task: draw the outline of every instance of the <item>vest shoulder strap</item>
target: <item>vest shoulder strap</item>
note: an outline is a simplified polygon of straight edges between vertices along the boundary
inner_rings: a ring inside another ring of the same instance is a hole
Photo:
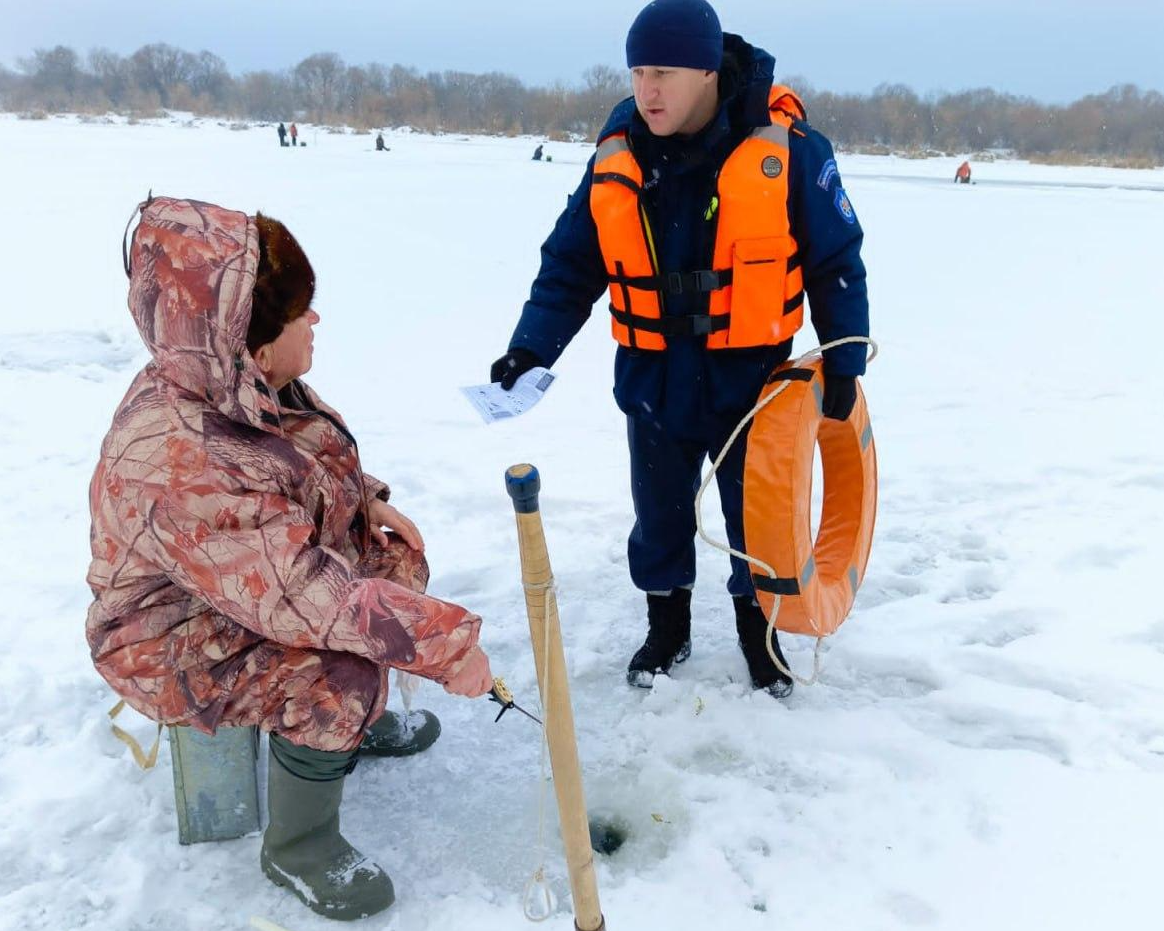
[[[783,115],[790,122],[799,120],[804,121],[807,117],[806,109],[798,94],[787,85],[772,85],[769,94],[769,111],[774,120],[779,113]]]

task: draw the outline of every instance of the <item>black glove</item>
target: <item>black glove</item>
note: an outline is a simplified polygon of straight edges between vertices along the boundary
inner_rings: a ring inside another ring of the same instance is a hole
[[[507,391],[512,389],[518,378],[531,369],[542,365],[542,360],[535,354],[526,348],[515,348],[507,353],[492,364],[490,372],[490,382],[500,382],[502,388]]]
[[[831,375],[826,372],[824,376],[824,392],[822,404],[822,412],[825,417],[836,420],[843,421],[849,417],[856,400],[856,378],[852,376]]]

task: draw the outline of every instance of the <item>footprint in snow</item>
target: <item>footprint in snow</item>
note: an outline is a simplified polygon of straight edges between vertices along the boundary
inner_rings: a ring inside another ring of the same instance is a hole
[[[962,644],[966,646],[981,645],[994,648],[1002,648],[1013,642],[1030,636],[1038,632],[1038,627],[1025,615],[1018,612],[1005,612],[985,618],[963,636]]]
[[[960,579],[949,584],[939,599],[941,603],[947,604],[990,599],[1000,591],[1000,585],[991,566],[975,566],[963,573]]]
[[[1156,490],[1164,490],[1164,469],[1159,468],[1155,471],[1132,476],[1120,480],[1113,483],[1116,487],[1150,488]]]
[[[865,610],[875,608],[890,603],[918,596],[926,589],[919,582],[912,578],[903,576],[878,575],[865,578],[855,600],[855,610]]]
[[[1136,553],[1138,549],[1130,547],[1109,546],[1102,544],[1096,544],[1075,551],[1059,561],[1058,567],[1068,572],[1097,568],[1108,569],[1119,567],[1127,557]]]
[[[901,925],[916,927],[922,927],[936,924],[940,916],[938,911],[927,902],[909,893],[903,892],[896,892],[887,897],[884,903],[885,907]]]
[[[904,657],[854,653],[846,657],[845,664],[839,662],[831,665],[828,671],[828,684],[851,693],[869,696],[876,700],[889,699],[912,699],[922,697],[940,689],[942,685],[931,668],[922,663],[910,661]]]
[[[1136,634],[1127,638],[1130,642],[1142,643],[1147,645],[1151,648],[1158,652],[1164,653],[1164,619],[1153,624],[1141,633]]]
[[[958,747],[975,750],[1024,751],[1037,753],[1065,766],[1072,765],[1068,747],[1057,737],[1037,728],[1034,722],[1022,720],[995,709],[968,707],[950,710],[931,719],[916,722],[921,729]]]

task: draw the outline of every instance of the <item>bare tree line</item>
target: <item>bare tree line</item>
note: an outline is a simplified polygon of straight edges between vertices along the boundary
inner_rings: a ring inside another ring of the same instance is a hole
[[[977,89],[923,99],[904,85],[881,85],[870,96],[807,91],[806,97],[811,123],[843,147],[916,152],[936,151],[962,153],[1003,150],[1041,161],[1084,162],[1092,161],[1143,167],[1164,165],[1164,94],[1130,85],[1115,86],[1104,93],[1088,95],[1065,106],[1050,105],[989,89]]]
[[[423,130],[593,138],[613,104],[630,93],[627,73],[605,66],[590,67],[576,86],[527,87],[517,77],[497,72],[478,74],[450,71],[425,73],[400,65],[348,65],[336,53],[315,53],[288,70],[231,74],[222,59],[207,50],[195,54],[161,43],[148,45],[125,57],[101,48],[83,57],[66,46],[37,50],[14,71],[0,67],[0,108],[20,112],[117,112],[149,116],[166,109],[230,118],[266,121],[292,120],[370,128],[408,125]],[[986,89],[921,97],[904,85],[882,85],[869,94],[841,94],[817,90],[794,78],[789,82],[804,96],[811,122],[843,148],[913,154],[1011,152],[1023,157],[1071,162],[1100,161],[1116,164],[1164,165],[1164,95],[1127,84],[1060,106]]]
[[[38,49],[13,72],[0,68],[0,108],[20,112],[119,112],[150,116],[164,109],[249,120],[293,120],[367,128],[409,125],[421,130],[587,137],[597,132],[610,107],[630,91],[625,73],[599,65],[584,72],[581,86],[526,87],[516,77],[500,73],[473,74],[451,71],[426,73],[399,65],[348,66],[336,53],[314,53],[287,71],[258,71],[232,77],[222,59],[206,50],[195,54],[164,44],[150,44],[125,57],[103,49],[92,50],[85,59],[69,48]]]

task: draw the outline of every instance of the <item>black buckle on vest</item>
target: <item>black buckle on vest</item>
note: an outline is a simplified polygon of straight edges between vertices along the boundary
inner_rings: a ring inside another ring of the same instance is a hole
[[[698,270],[693,273],[695,281],[695,289],[700,292],[708,292],[716,290],[720,287],[720,277],[718,272],[711,270]]]
[[[704,269],[691,272],[671,272],[663,276],[662,284],[668,294],[673,295],[679,295],[686,292],[708,293],[724,286],[727,282],[723,281],[720,272]]]
[[[702,336],[709,335],[712,331],[712,317],[709,315],[697,315],[685,319],[690,319],[691,323],[691,331],[693,336]]]

